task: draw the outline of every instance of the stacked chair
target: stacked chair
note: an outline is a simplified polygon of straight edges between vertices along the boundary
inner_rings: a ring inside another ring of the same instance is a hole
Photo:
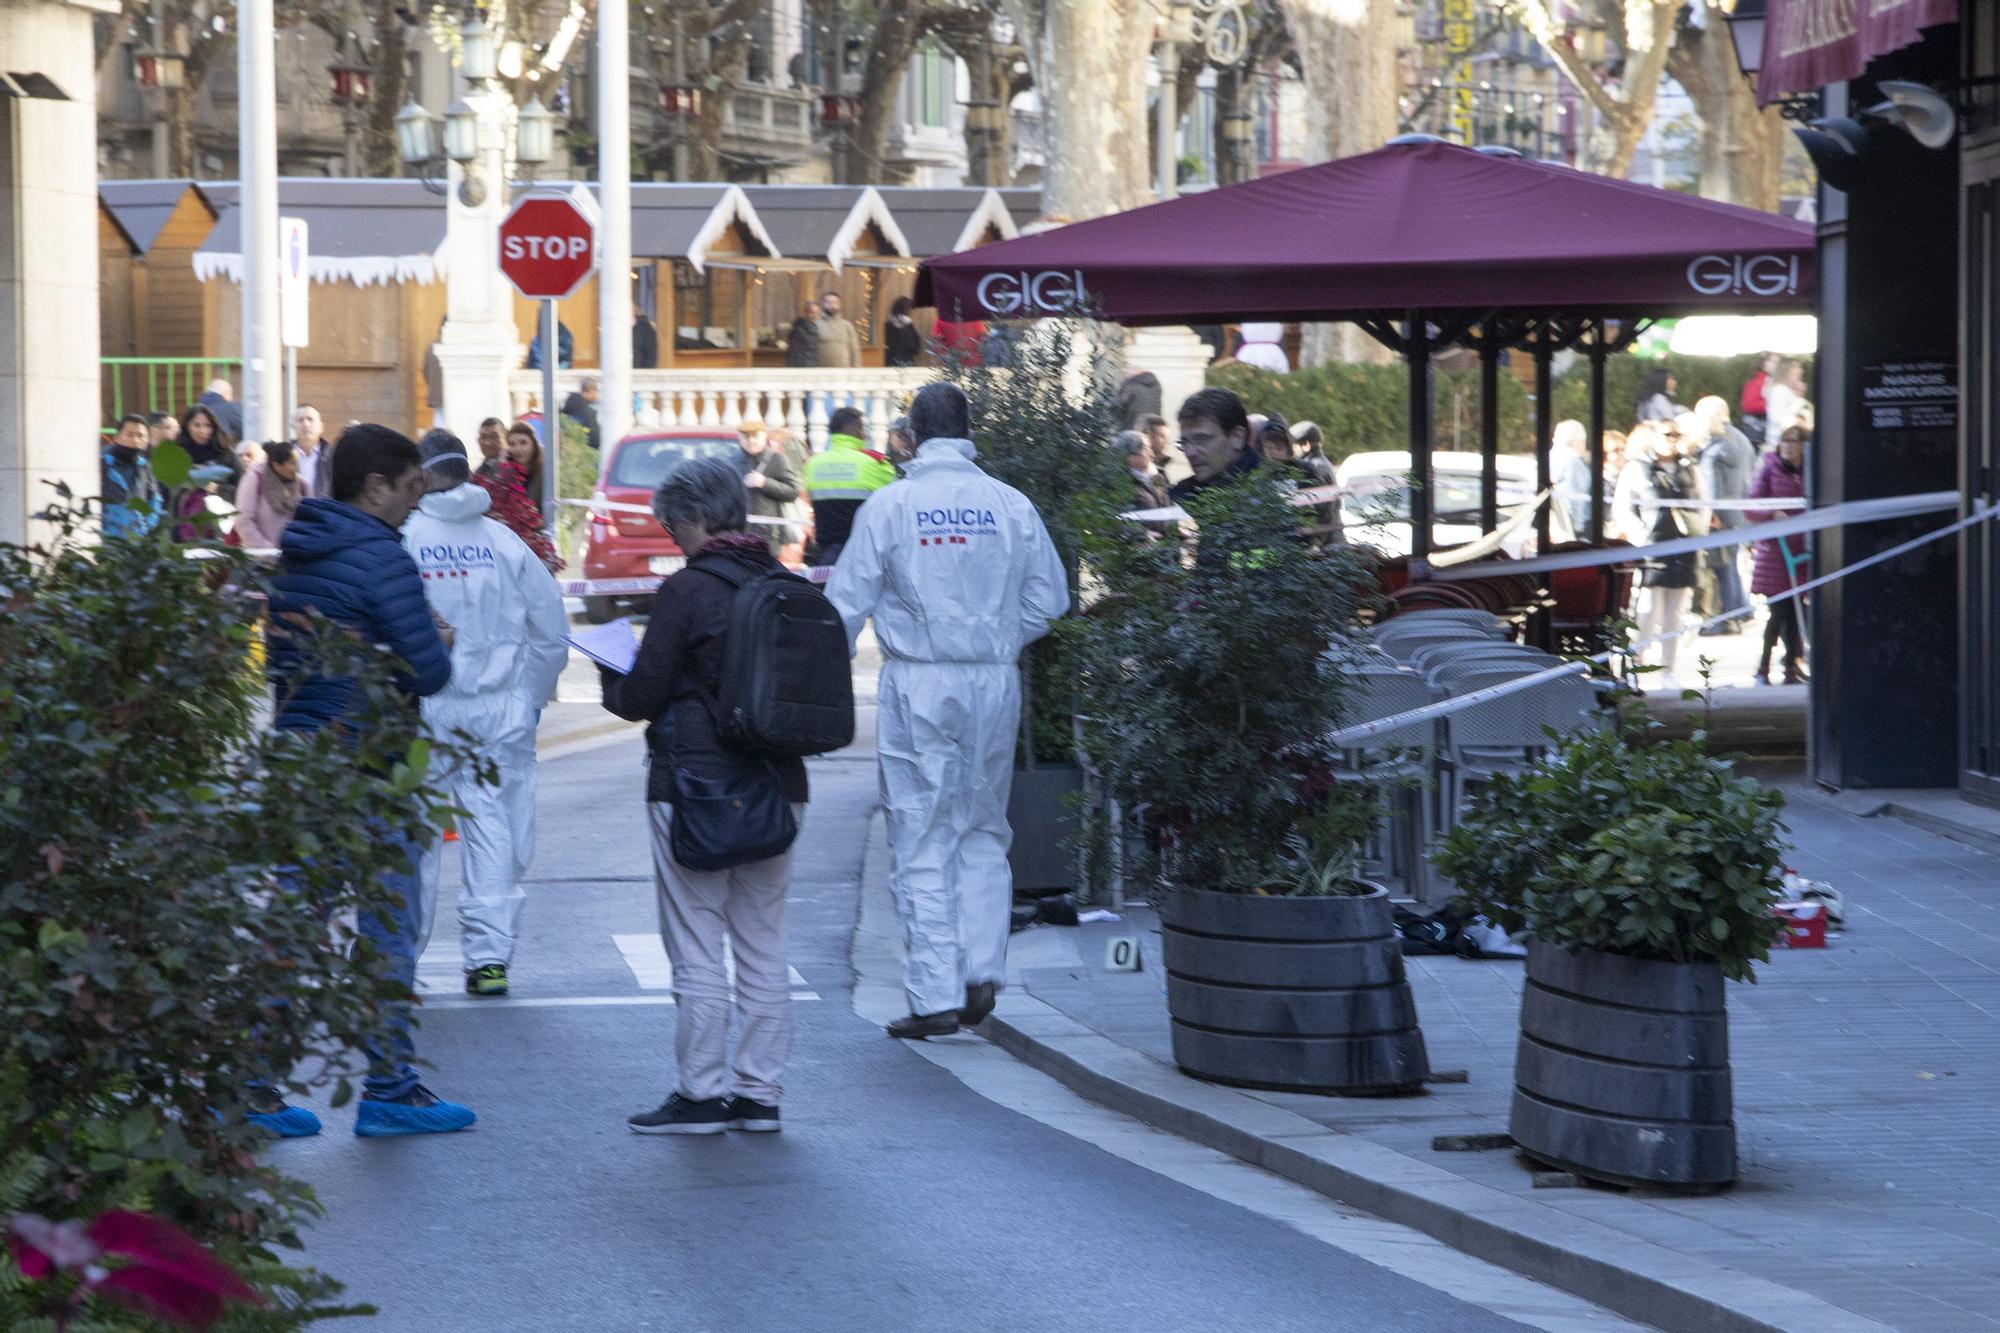
[[[1580,672],[1544,681],[1434,720],[1416,722],[1358,743],[1344,754],[1340,780],[1366,784],[1392,796],[1389,834],[1369,854],[1402,880],[1410,897],[1432,901],[1426,854],[1433,832],[1453,827],[1464,802],[1477,786],[1499,774],[1518,772],[1538,761],[1551,746],[1550,734],[1603,725],[1606,718],[1590,680]],[[1467,695],[1563,664],[1558,658],[1512,641],[1512,626],[1490,611],[1474,608],[1413,608],[1377,624],[1360,659],[1347,664],[1357,677],[1356,699],[1343,725],[1383,719],[1448,698]]]

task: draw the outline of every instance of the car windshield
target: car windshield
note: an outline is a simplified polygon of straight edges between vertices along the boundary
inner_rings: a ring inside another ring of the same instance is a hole
[[[614,455],[604,484],[611,486],[653,490],[678,464],[698,458],[733,456],[741,450],[734,437],[674,437],[647,439],[630,439],[621,444]]]
[[[1383,474],[1357,478],[1350,484],[1366,492],[1346,501],[1350,522],[1373,523],[1409,522],[1410,490],[1400,477]],[[1441,523],[1478,523],[1480,504],[1480,478],[1465,474],[1439,474],[1434,477],[1434,520]],[[1502,511],[1534,499],[1532,491],[1502,479],[1498,487],[1498,505]]]

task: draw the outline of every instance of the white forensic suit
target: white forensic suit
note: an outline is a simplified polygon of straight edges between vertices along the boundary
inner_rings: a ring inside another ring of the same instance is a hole
[[[525,895],[519,884],[534,855],[536,787],[535,729],[538,716],[567,660],[567,620],[559,587],[548,570],[517,535],[485,515],[491,500],[484,488],[468,483],[424,497],[403,528],[404,542],[424,581],[429,604],[454,630],[451,680],[443,690],[421,701],[426,724],[442,740],[463,729],[499,770],[499,786],[479,784],[470,772],[442,772],[439,777],[452,804],[469,813],[459,819],[463,880],[459,908],[465,968],[510,963]],[[442,842],[433,839],[424,861],[422,941],[429,937],[442,867]]]
[[[827,590],[853,642],[870,616],[885,659],[879,682],[878,756],[891,850],[891,885],[907,943],[906,984],[912,1014],[928,1015],[961,1009],[968,984],[1003,984],[1012,899],[1007,811],[1021,703],[1017,661],[1024,646],[1041,637],[1070,604],[1064,570],[1040,516],[1025,496],[977,468],[971,441],[933,439],[921,445],[903,481],[878,491],[862,505]]]

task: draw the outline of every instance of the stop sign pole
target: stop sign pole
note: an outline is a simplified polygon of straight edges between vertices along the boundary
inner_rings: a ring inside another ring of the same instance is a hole
[[[518,198],[499,228],[500,268],[522,295],[541,302],[542,416],[542,483],[545,526],[552,546],[555,542],[559,497],[560,416],[556,401],[556,370],[559,357],[557,303],[576,289],[594,271],[597,261],[596,217],[574,196],[551,193],[529,193]]]

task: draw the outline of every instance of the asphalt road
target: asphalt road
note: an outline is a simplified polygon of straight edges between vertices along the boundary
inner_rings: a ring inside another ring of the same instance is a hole
[[[866,819],[875,799],[874,763],[866,753],[817,762],[791,903],[797,1037],[781,1135],[662,1138],[631,1135],[623,1120],[670,1092],[673,1011],[660,972],[636,735],[621,735],[548,760],[542,766],[541,845],[510,999],[474,1002],[455,990],[456,950],[447,909],[423,971],[438,988],[417,1037],[435,1091],[474,1106],[481,1123],[467,1134],[412,1140],[356,1140],[350,1110],[326,1111],[322,1137],[272,1145],[273,1158],[315,1186],[330,1215],[310,1233],[306,1259],[346,1282],[351,1296],[379,1305],[378,1330],[717,1330],[1204,1330],[1475,1330],[1521,1326],[1129,1159],[988,1098],[853,1012],[850,946],[857,921]]]

